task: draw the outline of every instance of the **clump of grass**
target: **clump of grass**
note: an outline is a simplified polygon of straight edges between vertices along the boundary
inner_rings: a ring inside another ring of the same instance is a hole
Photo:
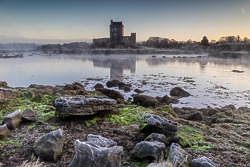
[[[177,136],[179,139],[179,144],[183,147],[187,147],[187,146],[191,147],[192,146],[196,143],[203,140],[203,131],[200,129],[196,127],[186,125],[182,125],[184,126],[178,128],[177,135]]]
[[[170,113],[173,117],[177,117],[177,116],[173,109],[170,107],[166,105],[158,108],[156,109],[160,112],[165,112]]]
[[[23,162],[21,166],[19,167],[46,167],[46,166],[43,162],[39,162],[39,157],[36,162],[29,162],[27,161]]]
[[[54,131],[59,128],[56,127],[51,125],[51,126],[48,127],[53,131]]]
[[[140,123],[141,126],[145,126],[145,124],[144,120],[141,116],[144,114],[149,114],[153,112],[152,110],[146,110],[145,108],[138,106],[133,105],[129,105],[125,108],[119,109],[119,114],[115,115],[108,115],[106,118],[110,121],[118,123],[122,125],[127,126],[134,123]]]
[[[191,147],[192,149],[199,150],[213,150],[214,148],[214,146],[208,143],[204,142],[196,142],[198,143],[194,143]]]
[[[143,162],[136,161],[131,164],[133,167],[147,167],[148,165],[148,163],[143,161]]]
[[[29,125],[27,128],[31,130],[36,126],[34,125]]]

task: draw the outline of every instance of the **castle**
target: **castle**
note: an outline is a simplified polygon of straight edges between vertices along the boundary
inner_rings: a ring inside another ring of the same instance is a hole
[[[118,43],[122,42],[127,44],[134,45],[136,44],[136,33],[131,33],[131,36],[124,36],[124,24],[123,26],[122,22],[113,22],[113,20],[111,20],[110,31],[110,38],[103,38],[93,39],[93,43]]]

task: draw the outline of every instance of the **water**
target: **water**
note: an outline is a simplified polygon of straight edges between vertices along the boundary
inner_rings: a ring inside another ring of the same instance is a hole
[[[179,104],[173,104],[173,106],[184,107],[191,107],[200,108],[209,106],[214,107],[219,107],[232,104],[238,107],[245,106],[250,107],[250,59],[227,59],[209,58],[205,56],[199,59],[196,55],[177,55],[184,58],[173,58],[174,55],[165,55],[165,58],[159,55],[154,58],[149,55],[87,55],[78,55],[80,56],[66,55],[46,54],[37,52],[33,53],[25,52],[23,58],[9,59],[0,59],[0,80],[5,81],[12,87],[26,87],[32,84],[54,85],[70,83],[77,81],[85,85],[86,90],[94,90],[94,84],[99,83],[105,84],[108,80],[116,79],[133,85],[131,92],[126,93],[119,90],[127,99],[134,93],[133,89],[138,88],[146,92],[142,93],[154,97],[168,95],[171,89],[177,86],[181,87],[192,94],[192,97],[181,98]],[[236,73],[231,71],[236,70],[245,71],[242,73]],[[147,81],[146,85],[142,85],[142,81]],[[17,53],[9,53],[9,55],[14,55]]]

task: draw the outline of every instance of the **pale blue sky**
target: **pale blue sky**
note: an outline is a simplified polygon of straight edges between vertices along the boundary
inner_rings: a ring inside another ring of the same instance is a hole
[[[105,37],[109,37],[109,28],[110,20],[119,21],[123,21],[125,29],[125,35],[130,35],[131,32],[136,32],[138,41],[146,40],[151,36],[156,36],[185,41],[189,39],[196,40],[201,40],[205,34],[209,40],[213,39],[218,40],[220,36],[237,35],[250,37],[250,1],[246,0],[211,0],[207,1],[201,0],[111,0],[103,1],[105,0],[0,0],[0,43],[15,42],[55,43],[75,41],[84,41],[91,42],[92,38]]]

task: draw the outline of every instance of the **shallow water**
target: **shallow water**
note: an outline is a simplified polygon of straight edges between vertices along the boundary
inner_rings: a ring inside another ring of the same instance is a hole
[[[115,55],[111,56],[101,55],[81,55],[77,56],[69,55],[65,55],[47,54],[35,52],[34,53],[24,52],[24,58],[8,59],[0,59],[0,80],[7,81],[9,86],[14,87],[26,87],[32,84],[55,85],[60,84],[71,83],[74,81],[82,82],[85,86],[87,90],[94,90],[93,86],[97,83],[105,84],[108,80],[117,79],[126,83],[131,83],[133,86],[131,92],[126,93],[122,91],[120,92],[127,98],[136,93],[132,90],[138,88],[145,91],[143,94],[154,96],[160,96],[169,95],[170,90],[174,87],[178,86],[183,88],[192,94],[192,97],[181,98],[179,104],[173,104],[173,106],[183,107],[185,106],[198,108],[210,106],[213,107],[220,107],[225,105],[232,104],[237,107],[244,106],[250,107],[250,59],[227,59],[209,58],[204,55],[200,58],[195,55],[177,55],[183,58],[173,58],[174,55],[165,55],[164,59],[161,54],[153,58],[149,55]],[[236,73],[231,71],[236,70],[245,71],[242,73]],[[144,79],[148,83],[145,85],[141,84]],[[8,53],[8,55],[14,55],[17,53]]]

